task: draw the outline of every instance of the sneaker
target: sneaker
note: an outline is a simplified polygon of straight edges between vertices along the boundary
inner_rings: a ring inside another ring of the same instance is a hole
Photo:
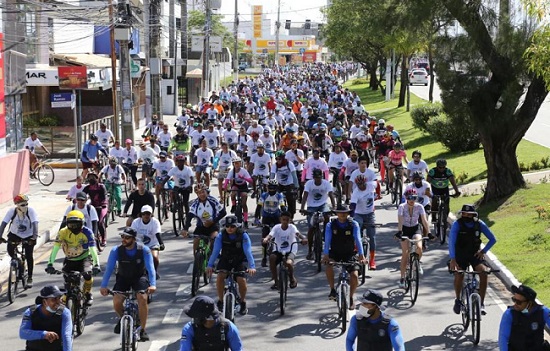
[[[233,206],[235,205],[231,206],[230,212],[233,213],[235,213],[235,206]]]
[[[150,339],[147,333],[144,329],[141,329],[140,333],[140,337],[139,341],[146,342],[144,341],[149,341]]]
[[[424,272],[421,264],[419,264],[419,274],[422,275],[424,274]]]
[[[261,266],[263,267],[267,267],[267,259],[268,258],[264,257],[261,262]]]
[[[33,279],[29,277],[27,280],[27,282],[25,288],[29,289],[33,287]]]
[[[314,259],[313,252],[311,251],[307,254],[306,259],[308,260],[312,260]]]
[[[223,301],[221,300],[220,299],[217,303],[217,305],[218,311],[222,312],[223,310]]]
[[[333,300],[335,301],[337,297],[337,293],[335,289],[333,287],[330,292],[328,296],[329,300]]]
[[[115,334],[120,334],[121,328],[121,320],[120,318],[115,326],[114,331]]]
[[[246,304],[246,301],[241,301],[240,306],[239,314],[241,315],[245,315],[249,312],[248,311]]]
[[[405,289],[405,282],[404,278],[401,278],[398,284],[398,287],[402,289]]]
[[[104,241],[103,239],[102,242],[101,241],[100,246],[104,248],[105,247],[107,246],[106,243],[105,239]]]
[[[453,308],[453,312],[456,314],[460,314],[462,305],[461,301],[459,299],[455,299],[454,305]]]
[[[85,292],[85,297],[84,304],[87,306],[91,306],[93,303],[93,297],[91,293],[92,292],[87,292],[86,294]]]
[[[482,315],[486,315],[487,313],[485,307],[485,305],[483,304],[481,304],[481,313]]]

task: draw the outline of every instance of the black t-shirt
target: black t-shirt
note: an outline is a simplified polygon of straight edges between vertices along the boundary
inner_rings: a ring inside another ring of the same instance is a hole
[[[153,209],[155,206],[155,202],[154,195],[147,189],[144,194],[140,195],[138,191],[135,191],[130,194],[124,208],[124,213],[127,213],[128,209],[133,202],[132,212],[131,214],[133,218],[137,218],[141,212],[141,208],[145,205],[150,205]]]

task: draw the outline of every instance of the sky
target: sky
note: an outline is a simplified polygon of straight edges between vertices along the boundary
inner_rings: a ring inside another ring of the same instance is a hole
[[[323,18],[320,9],[327,4],[327,0],[280,0],[280,19],[283,24],[287,19],[296,22],[305,22],[306,19],[310,19],[313,22],[320,22]],[[265,16],[274,22],[277,17],[277,0],[238,0],[238,7],[239,17],[241,21],[252,20],[252,5],[263,5],[263,12],[267,15]],[[222,6],[219,13],[226,16],[224,21],[233,21],[235,11],[234,8],[235,0],[222,0]]]

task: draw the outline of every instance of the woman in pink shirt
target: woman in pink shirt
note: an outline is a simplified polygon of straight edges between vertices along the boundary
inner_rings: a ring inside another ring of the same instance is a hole
[[[406,153],[402,148],[402,144],[398,142],[394,144],[393,150],[390,151],[388,155],[389,161],[389,180],[390,188],[393,188],[395,173],[394,169],[397,167],[403,167],[402,159],[404,159],[407,164],[409,162],[407,158]],[[403,172],[402,169],[399,173],[399,176],[403,177]]]

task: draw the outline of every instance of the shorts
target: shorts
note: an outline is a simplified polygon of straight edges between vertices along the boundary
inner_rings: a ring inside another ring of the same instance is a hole
[[[238,260],[231,259],[222,255],[220,258],[216,267],[217,270],[222,271],[230,272],[231,270],[238,271],[243,271],[247,270],[247,268],[246,261]],[[246,273],[240,273],[235,275],[238,277],[246,277]]]
[[[469,267],[467,266],[472,266],[473,269],[480,264],[487,265],[486,261],[478,258],[473,254],[459,254],[457,251],[456,257],[456,261],[461,270],[465,270]]]
[[[77,271],[81,273],[87,272],[91,272],[92,270],[92,260],[90,256],[88,256],[83,259],[79,260],[71,260],[65,259],[63,263],[63,266],[62,271],[66,273],[69,273],[73,271]]]
[[[362,214],[356,213],[354,214],[353,219],[359,224],[359,228],[368,227],[375,227],[375,214],[373,211],[372,213],[366,214]]]
[[[247,194],[249,190],[248,191],[248,186],[246,183],[243,185],[234,185],[231,187],[231,191],[238,192],[242,195],[243,193],[246,194]]]
[[[312,227],[311,220],[315,212],[321,212],[324,214],[330,213],[331,212],[329,207],[327,203],[324,204],[320,206],[308,206],[307,211],[307,222],[309,227]]]
[[[355,254],[349,255],[344,255],[335,253],[331,251],[329,253],[329,258],[335,261],[336,262],[357,262],[357,258]],[[348,266],[345,267],[348,272],[350,273],[356,271],[360,271],[361,267],[359,263],[356,263],[356,264]]]
[[[258,171],[257,173],[255,168],[253,171],[253,172],[252,176],[258,178],[260,177],[258,176],[262,176],[262,184],[267,185],[269,179],[269,175],[267,174],[258,174]]]
[[[148,277],[145,275],[138,278],[132,281],[117,275],[114,287],[113,286],[113,291],[117,291],[124,292],[132,290],[136,292],[146,291],[150,284]]]
[[[405,241],[404,237],[406,237],[410,239],[413,239],[413,236],[416,235],[421,235],[420,229],[419,225],[415,225],[417,226],[409,227],[403,226],[402,229],[402,241]]]
[[[271,227],[275,226],[276,224],[280,224],[280,217],[278,216],[274,216],[270,214],[264,214],[262,211],[262,225],[267,225]]]
[[[220,167],[217,177],[218,180],[222,180],[226,178],[229,171],[229,168],[224,168]]]
[[[195,168],[195,172],[199,173],[203,172],[207,174],[210,174],[210,170],[211,168],[210,166],[196,165]]]
[[[219,226],[216,224],[213,225],[209,227],[201,226],[196,227],[196,228],[193,234],[196,235],[208,236],[211,237],[211,235],[215,232],[219,232]]]
[[[90,162],[86,162],[81,160],[82,166],[83,169],[87,169],[95,167],[94,166],[94,164]]]
[[[286,259],[286,260],[290,260],[294,265],[295,259],[295,254],[291,252],[283,254],[283,253],[276,251],[274,251],[270,254],[272,255],[276,255],[277,257],[275,264],[277,265],[281,262],[283,261],[283,257],[287,255],[288,255]]]

